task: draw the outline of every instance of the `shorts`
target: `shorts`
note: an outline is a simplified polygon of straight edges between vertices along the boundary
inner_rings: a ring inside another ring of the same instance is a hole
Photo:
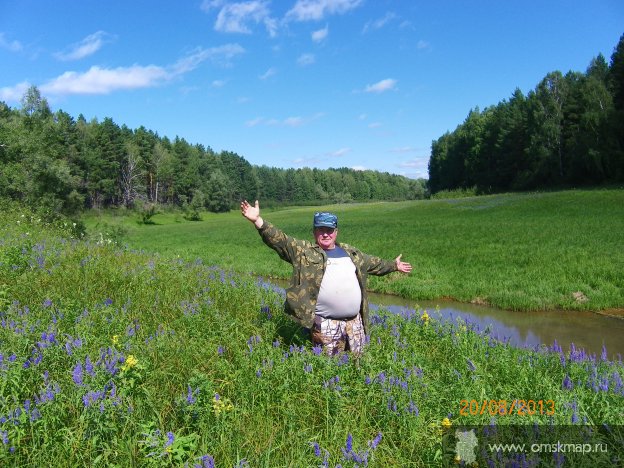
[[[314,345],[321,345],[326,354],[331,356],[337,354],[342,351],[350,351],[357,356],[361,355],[365,341],[365,333],[360,313],[358,315],[351,319],[332,319],[316,316],[311,331],[311,337]]]

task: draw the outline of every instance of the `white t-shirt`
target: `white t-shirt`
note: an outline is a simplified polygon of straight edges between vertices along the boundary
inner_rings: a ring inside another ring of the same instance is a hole
[[[316,314],[324,318],[339,319],[347,319],[355,317],[359,313],[361,302],[361,290],[357,279],[355,266],[346,251],[337,246],[335,248],[326,251],[327,257],[326,269],[322,280],[316,306]]]

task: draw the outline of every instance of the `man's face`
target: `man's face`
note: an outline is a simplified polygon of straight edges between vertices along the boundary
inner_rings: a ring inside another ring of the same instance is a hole
[[[315,240],[317,244],[324,250],[330,250],[335,248],[335,244],[338,230],[333,228],[325,227],[318,227],[313,230]]]

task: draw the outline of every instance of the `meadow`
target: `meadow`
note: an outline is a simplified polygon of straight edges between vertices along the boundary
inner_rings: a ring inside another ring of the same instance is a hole
[[[556,343],[534,349],[518,349],[495,340],[470,322],[442,323],[434,310],[406,310],[399,315],[380,311],[372,316],[371,337],[364,356],[357,361],[347,354],[331,359],[310,346],[303,333],[282,314],[282,294],[243,270],[235,273],[233,267],[258,265],[265,249],[249,224],[228,235],[224,227],[243,223],[235,214],[210,217],[198,223],[161,219],[158,225],[136,227],[162,246],[178,245],[179,251],[122,246],[106,235],[77,239],[69,221],[47,224],[26,208],[4,203],[0,214],[0,463],[5,466],[187,466],[192,467],[423,466],[466,465],[455,455],[456,429],[472,425],[500,435],[507,429],[530,428],[542,443],[561,428],[570,441],[577,436],[606,448],[592,453],[530,453],[477,450],[479,465],[558,466],[599,466],[622,463],[624,452],[621,427],[624,423],[624,364],[608,359],[606,349],[599,357],[575,348],[563,349]],[[343,213],[345,235],[354,245],[367,238],[369,251],[390,256],[398,253],[397,241],[386,235],[363,237],[355,227],[366,219],[383,234],[391,223],[403,226],[408,206],[385,206],[377,214],[389,223],[371,223],[365,207],[352,207]],[[299,235],[306,235],[307,210],[286,210],[267,213],[266,217]],[[197,229],[205,234],[203,245],[180,236],[180,226]],[[281,265],[267,261],[265,274],[280,274]],[[474,201],[462,210],[477,214],[485,211]],[[447,201],[449,222],[453,221],[453,202]],[[203,259],[220,252],[223,258],[209,262]],[[246,261],[236,260],[241,252],[254,256]],[[394,274],[387,286],[402,284]],[[197,255],[193,249],[204,249],[207,255]],[[586,428],[600,428],[589,437]],[[220,239],[232,248],[216,245]],[[494,204],[495,198],[479,201]]]
[[[261,208],[263,217],[294,237],[311,240],[311,220],[315,209],[335,211],[339,218],[339,240],[357,247],[367,253],[390,259],[402,253],[402,259],[412,263],[414,270],[409,276],[392,276],[371,279],[369,286],[374,291],[393,294],[416,300],[447,298],[513,310],[609,310],[624,314],[624,189],[508,194],[452,199],[413,201],[408,202],[342,205],[266,210]],[[267,277],[289,278],[292,269],[261,242],[255,230],[236,211],[225,214],[205,213],[201,222],[186,222],[180,213],[161,213],[153,218],[154,225],[138,224],[136,215],[115,211],[90,214],[84,219],[90,230],[117,239],[135,248],[190,260],[201,258],[204,262],[242,273],[252,273]]]

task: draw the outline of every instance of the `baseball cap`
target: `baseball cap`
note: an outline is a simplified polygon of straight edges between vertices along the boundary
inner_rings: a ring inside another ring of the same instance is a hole
[[[321,227],[326,227],[336,229],[337,227],[337,217],[335,214],[327,212],[316,212],[314,216],[314,220],[313,224],[314,228]]]

